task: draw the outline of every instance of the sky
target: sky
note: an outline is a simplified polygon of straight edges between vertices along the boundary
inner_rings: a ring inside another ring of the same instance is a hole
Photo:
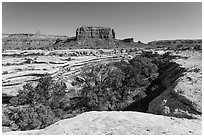
[[[92,3],[88,2],[84,3],[80,2],[78,3],[46,2],[42,3],[42,2],[35,3],[29,2],[25,3],[21,2],[2,2],[2,33],[35,33],[39,31],[43,34],[66,35],[71,37],[75,36],[75,32],[78,27],[85,26],[105,26],[114,29],[117,39],[134,38],[134,41],[141,41],[146,43],[154,40],[177,39],[202,39],[202,2],[187,2],[183,3],[173,2],[164,2],[166,3],[158,2],[149,2],[141,3],[137,2],[129,3],[131,2],[123,3]]]

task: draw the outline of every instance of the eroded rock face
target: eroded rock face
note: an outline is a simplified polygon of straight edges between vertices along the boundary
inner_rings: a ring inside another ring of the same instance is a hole
[[[115,38],[115,34],[114,30],[109,27],[97,27],[89,26],[91,27],[83,26],[79,28],[77,28],[76,33],[76,35],[77,39],[81,39],[85,38],[83,39],[90,38],[97,38],[104,39],[108,40],[113,39]]]
[[[187,69],[183,76],[180,77],[173,85],[171,80],[179,76],[178,70],[175,66],[171,71],[171,69],[163,74],[166,75],[172,75],[172,77],[165,77],[162,82],[167,88],[162,94],[151,101],[149,105],[148,112],[156,114],[169,116],[173,116],[181,118],[201,118],[202,112],[202,79],[201,72],[202,74],[201,68],[202,70],[201,63],[201,57],[195,56],[194,58],[190,58],[187,60],[181,60],[176,62],[180,64]]]
[[[186,99],[182,98],[178,98],[176,97],[178,96],[171,93],[175,91],[171,88],[167,90],[162,94],[156,98],[150,103],[148,111],[155,114],[161,115],[172,116],[180,118],[200,118],[200,114],[199,112],[194,110],[191,105],[185,103],[184,100]],[[189,99],[188,101],[190,101]]]

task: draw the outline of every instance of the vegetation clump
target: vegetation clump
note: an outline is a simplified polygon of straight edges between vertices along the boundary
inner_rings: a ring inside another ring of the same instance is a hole
[[[152,63],[150,59],[145,57],[137,56],[128,62],[123,61],[107,64],[100,64],[88,66],[83,68],[81,75],[83,79],[83,83],[84,83],[82,88],[79,92],[80,99],[83,99],[86,107],[91,108],[91,110],[121,110],[123,109],[134,101],[136,96],[138,100],[145,96],[145,89],[150,85],[151,81],[157,78],[158,74],[158,67]]]
[[[33,86],[29,83],[28,83],[24,85],[22,90],[20,90],[18,95],[15,97],[11,98],[10,102],[12,106],[14,106],[16,109],[11,108],[10,114],[6,114],[12,122],[13,120],[20,130],[40,129],[46,127],[55,122],[61,118],[63,114],[64,104],[67,100],[67,96],[65,95],[66,85],[62,81],[58,82],[52,80],[51,76],[47,76],[40,79],[36,87]]]

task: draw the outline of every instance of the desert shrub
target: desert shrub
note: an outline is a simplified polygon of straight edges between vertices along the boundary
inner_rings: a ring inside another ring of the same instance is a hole
[[[81,75],[84,79],[85,84],[84,84],[83,88],[80,92],[81,97],[83,98],[86,106],[93,109],[94,110],[116,110],[117,106],[116,102],[120,102],[123,98],[122,94],[124,94],[123,86],[122,82],[125,77],[124,73],[119,69],[115,67],[108,64],[96,64],[98,65],[94,65],[88,66],[83,68],[82,73],[82,75]]]
[[[11,113],[8,109],[2,108],[2,126],[10,126],[12,122],[9,118],[8,116],[10,112]]]
[[[38,83],[36,87],[33,87],[31,83],[28,83],[24,85],[22,90],[19,90],[19,94],[11,99],[10,102],[13,106],[22,105],[29,105],[33,106],[37,104],[42,104],[46,106],[50,106],[52,109],[56,109],[60,107],[60,103],[63,99],[65,96],[65,94],[66,86],[64,82],[60,81],[57,82],[52,80],[53,79],[49,76],[44,76],[46,77],[41,78]]]
[[[122,109],[134,101],[134,98],[136,95],[138,100],[145,96],[144,90],[150,85],[151,81],[158,77],[158,69],[156,65],[152,63],[150,59],[144,57],[136,56],[136,57],[129,61],[130,62],[122,61],[114,63],[104,64],[99,64],[87,66],[83,68],[81,76],[84,83],[83,87],[80,91],[80,96],[83,101],[84,106],[92,109],[93,110],[120,110]]]
[[[13,115],[11,115],[10,119],[13,120],[18,127],[19,129],[23,130],[40,129],[44,128],[52,124],[57,120],[53,112],[49,106],[45,106],[42,104],[37,104],[39,105],[31,106],[27,106],[23,108],[11,110],[13,111]]]
[[[39,79],[39,82],[37,86],[35,87],[33,87],[31,83],[26,83],[28,84],[23,85],[23,89],[21,90],[19,90],[19,94],[11,99],[11,104],[14,105],[26,105],[24,104],[35,105],[37,103],[41,103],[46,104],[46,102],[50,96],[49,89],[50,91],[50,85],[52,85],[53,81],[52,83],[51,77],[46,77]]]
[[[158,73],[158,67],[153,63],[152,63],[150,59],[145,57],[139,56],[137,56],[128,62],[123,61],[115,63],[116,66],[122,70],[125,74],[124,86],[134,88],[142,88],[144,89],[150,85],[151,81],[153,81],[156,77],[157,79]]]
[[[25,83],[27,84],[23,85],[23,90],[19,90],[18,92],[20,93],[18,95],[12,98],[11,99],[10,101],[11,105],[15,106],[29,104],[34,104],[35,100],[34,102],[35,97],[34,99],[35,94],[35,90],[33,86],[32,87],[31,83]]]
[[[59,83],[55,84],[54,85],[50,91],[51,91],[51,95],[48,100],[49,105],[53,110],[62,109],[62,106],[65,104],[63,104],[66,99],[66,94],[65,92],[66,86],[64,82],[57,82]]]
[[[46,76],[40,79],[39,79],[38,83],[36,87],[33,86],[29,83],[28,83],[22,87],[24,88],[18,92],[20,93],[15,97],[11,98],[10,103],[14,106],[24,105],[25,107],[17,109],[13,111],[10,117],[19,127],[22,130],[26,130],[43,128],[46,127],[51,124],[57,119],[61,119],[62,118],[64,114],[64,110],[69,102],[67,102],[67,95],[65,94],[66,86],[64,82],[60,81],[54,81],[50,76]]]
[[[170,60],[175,58],[175,56],[172,56],[170,52],[167,52],[162,55],[160,55],[157,53],[147,52],[143,52],[141,55],[141,56],[149,59],[150,61],[151,59],[151,62],[157,66],[159,70],[164,64],[168,64]]]
[[[143,83],[147,82],[148,80],[150,81],[154,80],[157,76],[158,67],[153,63],[152,64],[151,59],[140,56],[137,56],[128,62],[130,62],[130,68],[132,71],[131,70],[131,75],[135,76],[137,78],[138,78],[137,76],[140,75],[141,79],[135,80],[139,82],[140,83],[136,83],[134,84],[141,85],[140,82]]]

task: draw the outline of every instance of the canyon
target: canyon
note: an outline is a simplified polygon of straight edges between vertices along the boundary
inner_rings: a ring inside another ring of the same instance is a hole
[[[3,115],[3,134],[8,135],[12,134],[19,135],[36,135],[55,134],[94,135],[130,135],[151,135],[149,134],[160,135],[162,134],[167,135],[202,135],[202,44],[202,40],[174,40],[154,41],[147,44],[140,42],[134,42],[134,38],[126,38],[122,40],[116,39],[115,30],[109,27],[82,26],[76,29],[76,36],[71,37],[60,35],[28,34],[3,34],[2,53],[2,108],[5,112],[9,106],[10,99],[18,94],[19,90],[27,83],[37,84],[38,80],[42,77],[49,75],[58,81],[61,80],[66,84],[66,92],[72,94],[70,91],[75,90],[76,94],[80,87],[72,84],[81,71],[83,67],[91,64],[117,62],[122,60],[128,63],[129,60],[144,53],[156,53],[160,55],[168,54],[176,57],[170,60],[170,62],[158,70],[159,74],[157,79],[153,81],[145,91],[146,96],[140,100],[133,102],[124,109],[119,111],[91,111],[79,114],[74,117],[63,119],[43,129],[24,131],[12,131],[8,125],[13,124],[8,122],[6,115]]]

